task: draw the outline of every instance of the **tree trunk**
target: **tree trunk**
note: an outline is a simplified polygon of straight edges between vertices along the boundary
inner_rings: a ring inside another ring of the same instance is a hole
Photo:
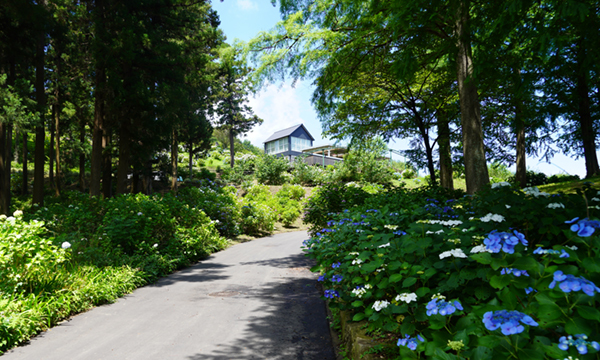
[[[110,143],[111,145],[111,138],[106,128],[105,127],[102,139],[103,156],[102,173],[102,193],[104,198],[108,198],[112,197],[112,153]]]
[[[489,181],[489,177],[484,146],[479,103],[476,84],[473,78],[473,69],[469,24],[469,7],[468,0],[462,0],[458,11],[456,25],[457,57],[456,56],[458,86],[461,114],[461,124],[463,136],[463,148],[467,193],[472,194],[482,189]]]
[[[440,173],[440,185],[444,188],[452,190],[454,189],[453,184],[453,174],[450,141],[450,130],[447,115],[442,111],[440,111],[438,117],[438,141],[439,151]]]
[[[578,111],[581,135],[583,143],[586,171],[586,177],[590,177],[600,173],[600,169],[596,152],[595,137],[596,137],[591,113],[590,104],[588,78],[585,69],[584,63],[586,56],[586,52],[582,43],[584,39],[580,38],[577,42],[577,65],[576,84],[578,104]]]
[[[234,166],[234,157],[235,153],[234,146],[234,138],[233,129],[232,127],[229,131],[230,152],[230,167],[233,168]]]
[[[190,143],[189,146],[189,154],[188,165],[189,177],[192,178],[193,160],[193,153],[194,155],[193,148],[193,144]]]
[[[130,161],[130,139],[129,130],[126,123],[125,119],[122,119],[119,134],[119,157],[117,173],[117,194],[127,194],[127,188],[128,176],[131,170]]]
[[[96,82],[94,122],[92,137],[91,171],[90,182],[90,196],[100,196],[101,192],[102,162],[103,164],[103,127],[105,112],[104,90],[106,79],[105,70],[102,65],[97,65],[96,70]]]
[[[85,156],[82,150],[79,155],[79,187],[81,192],[85,192]],[[80,144],[82,145],[85,141],[85,122],[82,117],[80,120]],[[80,109],[77,109],[78,113],[80,112]],[[79,147],[82,148],[82,146]]]
[[[9,154],[7,154],[5,146],[0,146],[0,214],[11,215],[9,214],[10,204],[10,183],[6,183],[6,178],[4,175],[6,172],[10,173],[10,167]],[[7,129],[8,125],[0,121],[0,143],[3,145],[7,142]]]
[[[44,180],[45,150],[45,113],[46,103],[44,81],[45,83],[44,63],[45,33],[42,30],[38,35],[36,49],[36,78],[35,82],[37,107],[40,115],[40,121],[36,128],[34,162],[33,204],[43,205],[44,195]],[[45,7],[45,0],[41,0],[40,6]]]
[[[177,174],[178,154],[178,150],[177,135],[174,129],[172,134],[171,155],[172,174],[171,181],[171,188],[173,191],[177,191]]]
[[[49,180],[51,188],[55,190],[54,167],[54,159],[55,151],[54,153],[55,145],[54,146],[55,138],[55,128],[56,108],[56,103],[52,105],[52,111],[50,123],[50,128],[49,161]]]
[[[27,132],[23,132],[23,149],[22,154],[23,158],[22,167],[22,195],[27,195],[28,193],[28,136]]]
[[[60,157],[60,116],[61,106],[60,101],[63,100],[59,98],[59,106],[57,115],[54,120],[55,122],[54,126],[55,130],[55,140],[54,157],[56,165],[55,188],[55,195],[60,197],[61,184],[62,176],[61,172]]]

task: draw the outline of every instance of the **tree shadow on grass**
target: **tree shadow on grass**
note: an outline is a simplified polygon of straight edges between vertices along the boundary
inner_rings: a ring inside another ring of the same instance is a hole
[[[311,273],[306,270],[298,272],[290,268],[289,277],[284,277],[284,282],[271,282],[266,284],[259,290],[242,296],[250,297],[260,300],[263,305],[253,311],[253,315],[248,318],[248,324],[242,336],[235,340],[234,344],[217,344],[217,350],[206,354],[196,354],[186,357],[190,360],[210,360],[265,359],[276,360],[285,359],[322,360],[335,360],[335,355],[331,340],[324,301],[320,297],[320,292],[317,287],[317,283]]]

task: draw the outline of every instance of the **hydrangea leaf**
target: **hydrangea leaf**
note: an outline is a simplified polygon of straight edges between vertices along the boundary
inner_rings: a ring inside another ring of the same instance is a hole
[[[587,306],[581,306],[581,305],[577,307],[577,311],[580,316],[585,319],[590,320],[600,321],[600,311],[595,308]]]
[[[418,289],[415,292],[418,297],[422,297],[430,293],[430,289],[426,287],[422,287]]]
[[[540,264],[532,257],[520,257],[515,260],[515,262],[509,267],[521,270],[525,270],[531,272],[535,272],[539,271],[539,268]]]
[[[472,354],[471,359],[476,360],[492,360],[493,352],[490,348],[482,346],[478,346],[473,350]]]
[[[355,307],[359,307],[363,305],[364,304],[363,301],[359,300],[355,300],[357,301],[352,302],[352,306]]]
[[[410,278],[405,279],[402,284],[402,287],[405,288],[409,287],[413,285],[417,282],[417,279],[413,277],[408,277]]]
[[[471,255],[471,258],[478,262],[478,263],[485,264],[491,264],[492,260],[492,257],[490,253],[484,252],[486,253],[479,253]]]
[[[494,335],[490,335],[486,336],[483,336],[478,338],[477,344],[480,346],[485,347],[491,349],[493,349],[500,344],[503,339],[502,337]]]
[[[358,313],[354,315],[352,320],[356,322],[356,321],[360,321],[364,319],[365,318],[365,314],[363,313]]]
[[[518,351],[517,355],[520,360],[541,360],[545,359],[545,354],[534,349],[522,349]]]
[[[390,276],[389,281],[393,283],[399,282],[401,279],[402,281],[403,275],[401,274],[394,274]]]
[[[543,304],[538,308],[537,315],[540,320],[545,321],[551,321],[559,318],[562,314],[560,307],[553,303],[551,304]]]
[[[577,318],[572,318],[567,321],[565,328],[566,333],[571,334],[589,334],[592,330],[590,326],[590,322],[582,318],[576,317]]]
[[[490,285],[493,287],[497,289],[501,289],[505,287],[509,284],[510,284],[511,278],[507,276],[503,275],[494,275],[490,280]]]

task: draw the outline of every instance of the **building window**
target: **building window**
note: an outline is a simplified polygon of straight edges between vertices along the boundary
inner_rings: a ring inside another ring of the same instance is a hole
[[[266,146],[266,153],[269,154],[274,154],[284,152],[289,150],[288,138],[283,138],[267,143]]]
[[[311,141],[307,139],[304,139],[295,137],[291,137],[292,146],[292,150],[295,151],[299,151],[299,152],[307,148],[311,147]]]

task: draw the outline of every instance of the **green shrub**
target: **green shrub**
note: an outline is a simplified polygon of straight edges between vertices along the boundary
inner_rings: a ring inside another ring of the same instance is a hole
[[[300,156],[295,158],[292,168],[292,178],[291,182],[307,186],[311,186],[321,184],[323,180],[322,177],[322,168],[318,166],[305,164],[304,157]]]
[[[286,199],[290,199],[294,200],[299,201],[305,196],[306,192],[301,186],[296,185],[284,184],[281,189],[277,192],[276,196],[280,198]]]
[[[529,187],[535,186],[544,185],[548,183],[548,179],[546,175],[543,173],[538,173],[534,171],[528,170],[526,172],[526,186]],[[511,183],[516,183],[516,175],[515,175],[508,177],[507,181]]]
[[[244,233],[251,235],[260,235],[264,232],[269,233],[273,231],[275,222],[277,219],[277,215],[270,207],[262,203],[245,202],[241,209],[241,226]]]
[[[578,175],[560,174],[554,174],[556,175],[551,175],[547,180],[547,184],[549,184],[567,182],[580,180],[580,178]]]
[[[256,162],[255,175],[259,183],[270,185],[280,185],[284,183],[284,179],[283,174],[289,169],[289,164],[287,160],[281,157],[266,154],[266,155],[259,157]]]

